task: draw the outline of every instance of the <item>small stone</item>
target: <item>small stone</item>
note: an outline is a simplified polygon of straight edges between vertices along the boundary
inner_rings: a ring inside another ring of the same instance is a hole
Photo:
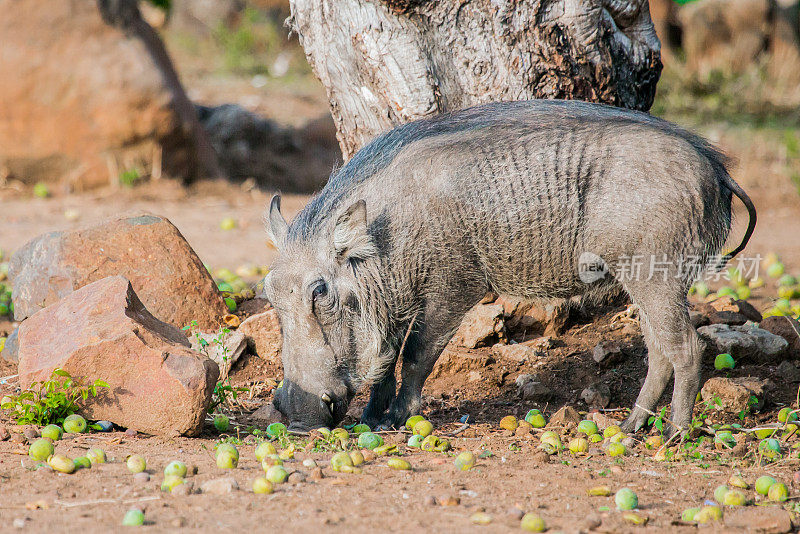
[[[597,383],[589,386],[582,391],[581,397],[590,408],[605,408],[610,404],[611,398],[611,393],[609,387],[604,383]]]
[[[4,441],[9,439],[10,437],[10,433],[6,427],[2,425],[0,425],[0,441]]]
[[[255,422],[261,425],[267,425],[277,422],[287,423],[280,411],[276,408],[272,402],[267,402],[251,414],[251,419]]]
[[[424,500],[424,505],[429,506],[435,506],[439,503],[437,503],[437,499],[432,495],[428,495]]]
[[[623,357],[623,355],[620,344],[614,341],[605,341],[599,343],[594,347],[592,356],[595,362],[604,366],[610,366],[620,361]]]
[[[12,433],[10,437],[10,440],[12,443],[21,444],[26,442],[26,439],[22,434],[18,433]]]
[[[786,360],[779,364],[776,370],[776,373],[780,378],[788,383],[795,383],[800,382],[800,370],[794,362]]]
[[[517,395],[523,399],[535,402],[540,402],[545,401],[552,397],[552,390],[529,374],[520,374],[515,381],[517,388]]]
[[[561,427],[565,429],[570,429],[576,427],[582,419],[578,412],[572,406],[563,406],[551,417],[547,427]]]
[[[26,527],[26,519],[24,518],[15,518],[13,521],[13,526],[18,529],[22,529]]]
[[[185,496],[189,495],[193,493],[193,482],[187,481],[181,484],[180,484],[173,489],[170,493],[177,496]]]
[[[482,374],[479,371],[473,370],[468,373],[467,380],[470,382],[474,382],[481,381],[483,378]]]
[[[509,508],[506,515],[513,521],[517,521],[521,520],[525,513],[526,512],[515,506],[510,508]]]
[[[23,431],[24,436],[30,441],[32,441],[38,438],[39,437],[39,433],[35,428],[31,427],[26,427]]]
[[[267,311],[253,315],[242,322],[237,331],[244,335],[248,346],[258,357],[268,362],[275,363],[279,363],[282,346],[282,338],[280,326],[276,311],[270,307]]]
[[[135,429],[129,428],[125,430],[125,435],[130,438],[135,438],[138,436],[138,432]]]
[[[460,504],[460,498],[456,496],[450,495],[445,495],[438,498],[438,503],[442,506],[446,507],[457,506]]]
[[[150,480],[150,475],[146,472],[141,472],[133,475],[133,480],[138,484],[144,484],[149,482]]]
[[[302,483],[306,481],[306,475],[299,471],[293,471],[289,476],[287,480],[289,484],[298,484]]]
[[[324,478],[323,470],[319,467],[315,467],[317,468],[312,469],[310,473],[310,478],[313,480],[320,480]]]
[[[201,492],[205,494],[218,495],[223,495],[239,489],[238,484],[234,478],[230,477],[226,477],[222,478],[214,479],[203,483],[200,487]]]
[[[550,462],[550,455],[545,452],[546,451],[540,450],[536,450],[531,454],[530,458],[531,464],[535,466],[545,464]]]
[[[774,387],[770,381],[753,378],[735,378],[713,377],[704,384],[701,390],[701,396],[704,402],[713,402],[719,399],[719,408],[727,412],[737,414],[748,407],[752,395],[758,398],[759,404],[752,407],[757,410],[764,402],[765,393]]]
[[[488,345],[497,340],[501,341],[505,340],[504,307],[499,304],[485,304],[476,306],[467,313],[453,339],[455,344],[468,348],[475,348]]]

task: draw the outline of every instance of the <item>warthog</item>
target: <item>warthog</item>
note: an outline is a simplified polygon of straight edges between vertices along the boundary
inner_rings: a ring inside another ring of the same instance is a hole
[[[283,330],[284,386],[276,391],[275,404],[297,431],[340,423],[354,394],[365,384],[371,384],[371,397],[361,419],[368,424],[399,425],[420,408],[422,386],[467,311],[489,291],[539,301],[597,294],[622,286],[638,307],[649,358],[647,377],[624,429],[640,429],[674,373],[671,420],[681,427],[688,424],[700,380],[701,343],[689,320],[685,295],[700,269],[723,263],[742,250],[755,228],[754,204],[726,172],[726,158],[706,141],[663,120],[642,113],[582,102],[545,100],[489,104],[403,125],[376,138],[333,174],[324,188],[288,226],[280,212],[280,196],[271,199],[267,228],[280,253],[265,281],[265,293],[277,311]],[[748,207],[750,222],[742,243],[722,259],[718,254],[730,231],[732,192]],[[631,268],[637,258],[656,261],[658,269],[638,272]],[[395,363],[402,356],[402,384],[396,393]]]

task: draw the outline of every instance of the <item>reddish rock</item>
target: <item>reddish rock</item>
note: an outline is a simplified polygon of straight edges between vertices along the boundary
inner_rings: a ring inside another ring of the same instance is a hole
[[[155,318],[145,308],[126,279],[120,276],[109,277],[81,288],[24,321],[19,330],[19,379],[21,387],[28,388],[32,382],[48,379],[54,368],[59,367],[85,382],[101,379],[110,384],[110,389],[101,389],[100,396],[88,400],[81,411],[87,418],[109,420],[120,426],[160,435],[197,435],[200,431],[220,371],[214,362],[189,348],[189,342],[180,330]]]
[[[227,313],[227,308],[210,274],[176,227],[165,218],[145,214],[134,217],[114,219],[88,228],[66,232],[52,232],[35,238],[14,254],[9,264],[9,277],[12,281],[15,318],[21,321],[85,285],[110,276],[121,275],[127,278],[148,310],[157,318],[179,328],[197,320],[201,329],[217,329],[221,317]]]
[[[475,348],[490,345],[497,341],[505,341],[504,309],[501,304],[494,303],[475,306],[467,313],[453,339],[452,343],[468,348]]]
[[[237,331],[243,334],[247,342],[249,348],[259,357],[268,362],[279,364],[282,345],[282,335],[276,311],[272,307],[263,312],[253,315],[241,323]]]
[[[614,341],[604,341],[599,343],[594,347],[592,356],[595,362],[604,366],[610,366],[617,363],[623,359],[623,353],[620,344]]]
[[[765,330],[781,337],[789,343],[787,355],[791,359],[800,359],[800,322],[790,317],[782,316],[770,316],[762,320],[759,326]]]
[[[267,426],[272,423],[277,422],[281,422],[288,423],[288,422],[281,412],[276,408],[272,402],[268,402],[260,407],[251,414],[252,421],[263,426]]]
[[[769,381],[750,377],[734,378],[714,377],[706,381],[701,390],[701,397],[705,403],[712,403],[711,408],[718,408],[730,413],[737,414],[748,407],[751,396],[755,396],[759,402],[751,408],[756,410],[765,403],[765,394],[775,386]]]
[[[581,420],[581,416],[575,409],[570,406],[563,406],[551,417],[547,427],[560,427],[566,429],[574,428]]]
[[[153,161],[159,152],[164,173],[176,177],[190,178],[195,166],[194,148],[173,106],[172,94],[161,73],[143,44],[104,23],[95,2],[50,2],[42,0],[0,0],[0,32],[3,44],[0,54],[0,151],[0,168],[4,168],[14,177],[27,183],[60,181],[64,188],[82,189],[115,183],[129,161]]]
[[[755,322],[759,322],[763,319],[761,313],[752,305],[746,301],[732,298],[728,296],[713,300],[707,305],[719,312],[729,312],[741,314],[751,321]]]
[[[742,531],[764,534],[780,534],[793,532],[794,528],[792,523],[791,516],[787,511],[781,508],[773,506],[757,506],[753,507],[732,507],[730,511],[726,510],[724,521],[726,526],[730,529],[742,529]]]

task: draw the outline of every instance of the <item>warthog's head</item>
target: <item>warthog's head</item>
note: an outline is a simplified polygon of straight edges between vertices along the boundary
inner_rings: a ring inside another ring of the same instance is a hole
[[[379,352],[381,343],[375,324],[374,316],[365,305],[364,281],[369,260],[377,255],[377,250],[367,231],[365,202],[361,200],[338,212],[318,230],[305,232],[298,228],[289,229],[280,211],[280,196],[272,199],[269,212],[268,231],[280,254],[264,282],[265,294],[279,315],[283,336],[282,356],[284,375],[283,386],[276,391],[274,402],[277,408],[291,420],[290,429],[300,431],[338,424],[345,416],[350,401],[369,373],[368,368]]]

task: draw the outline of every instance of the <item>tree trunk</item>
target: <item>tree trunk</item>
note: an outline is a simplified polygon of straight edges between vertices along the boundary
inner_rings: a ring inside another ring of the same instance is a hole
[[[546,98],[582,99],[646,111],[651,106],[661,69],[660,48],[650,17],[648,0],[291,0],[290,25],[298,35],[311,65],[327,91],[340,145],[346,160],[376,135],[399,124],[436,114],[486,102]]]
[[[199,122],[197,113],[193,104],[188,97],[165,47],[157,32],[142,18],[138,5],[138,0],[97,0],[99,11],[105,23],[121,30],[129,36],[136,37],[143,43],[153,62],[158,69],[172,95],[172,105],[181,122],[183,129],[193,141],[198,170],[203,177],[210,178],[222,177],[215,152],[204,129]],[[190,175],[197,174],[190,171]]]

